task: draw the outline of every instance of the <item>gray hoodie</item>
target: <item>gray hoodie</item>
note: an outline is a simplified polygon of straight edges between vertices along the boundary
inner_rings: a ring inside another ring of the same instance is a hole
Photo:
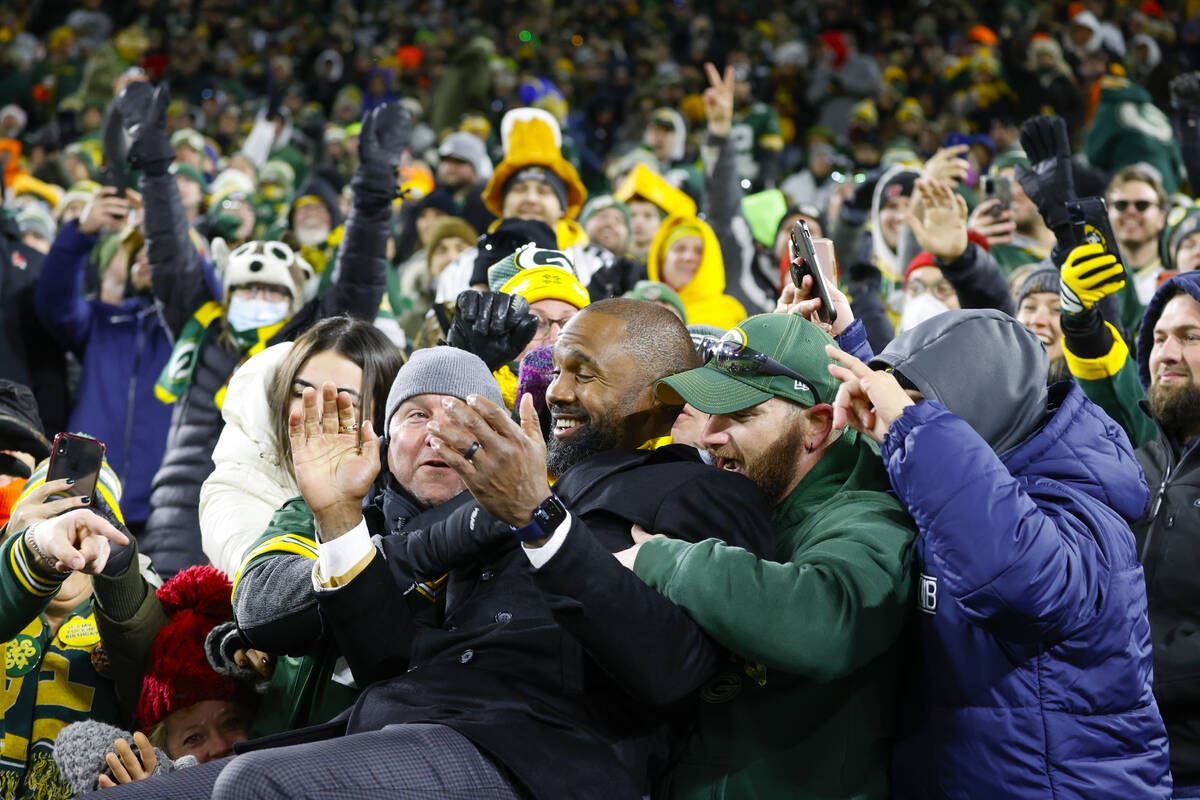
[[[970,425],[999,455],[1005,453],[1037,431],[1046,420],[1048,400],[1047,384],[1048,360],[1043,346],[1033,333],[1010,316],[994,309],[949,310],[899,335],[870,363],[873,368],[890,367],[930,400],[936,401]]]

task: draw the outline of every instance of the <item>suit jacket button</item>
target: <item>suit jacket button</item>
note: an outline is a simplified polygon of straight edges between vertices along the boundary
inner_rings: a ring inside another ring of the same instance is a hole
[[[491,580],[494,576],[494,571],[491,569],[484,569],[479,576],[482,581],[487,581]]]
[[[495,615],[495,621],[502,624],[509,622],[512,618],[512,614],[503,610]]]
[[[460,656],[460,662],[464,664],[468,663],[473,657],[473,650],[467,648]]]

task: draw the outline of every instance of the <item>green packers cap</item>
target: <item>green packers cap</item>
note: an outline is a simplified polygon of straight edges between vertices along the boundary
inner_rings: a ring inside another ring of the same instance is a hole
[[[811,387],[790,377],[750,373],[734,374],[710,363],[663,379],[656,383],[657,398],[668,405],[679,405],[685,402],[705,413],[716,414],[733,413],[759,404],[776,395],[809,408],[817,403]],[[799,315],[770,313],[750,317],[721,337],[720,342],[732,342],[775,360],[808,380],[817,391],[821,402],[831,403],[840,384],[826,369],[831,362],[823,349],[834,342],[825,332]]]

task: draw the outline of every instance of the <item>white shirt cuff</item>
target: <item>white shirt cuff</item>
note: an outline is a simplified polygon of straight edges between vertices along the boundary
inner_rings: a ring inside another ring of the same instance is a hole
[[[347,573],[375,548],[364,517],[352,530],[327,543],[317,542],[318,558],[313,574],[314,587],[318,590],[327,590],[331,587],[321,584]]]
[[[568,513],[552,535],[541,547],[530,547],[522,545],[522,549],[535,569],[539,568],[548,562],[558,551],[568,534],[571,524],[572,516]]]

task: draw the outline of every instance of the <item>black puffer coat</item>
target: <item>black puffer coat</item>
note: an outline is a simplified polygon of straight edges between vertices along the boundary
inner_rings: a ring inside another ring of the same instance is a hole
[[[189,388],[177,401],[162,465],[154,478],[151,494],[151,510],[140,549],[152,557],[157,570],[166,578],[191,565],[208,563],[202,549],[198,510],[201,485],[214,468],[211,456],[224,424],[216,398],[244,357],[222,332],[227,323],[222,317],[211,324],[221,326],[205,338]],[[391,205],[355,196],[331,281],[325,293],[305,304],[266,345],[294,339],[321,319],[345,313],[368,320],[373,320],[385,289],[386,245]],[[173,175],[147,176],[142,178],[147,238],[152,275],[152,288],[168,330],[176,338],[199,307],[214,299],[205,266],[190,239],[186,217]]]

